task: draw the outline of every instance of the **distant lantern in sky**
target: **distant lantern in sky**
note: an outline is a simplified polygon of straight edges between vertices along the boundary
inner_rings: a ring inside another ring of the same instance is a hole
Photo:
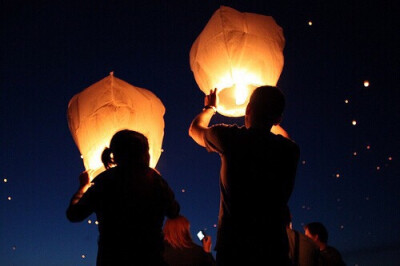
[[[82,156],[85,169],[89,170],[89,174],[92,179],[105,169],[101,161],[101,155],[105,147],[108,147],[112,136],[118,131],[124,129],[134,130],[142,133],[148,138],[150,151],[150,167],[155,167],[161,154],[161,150],[164,133],[164,119],[165,107],[159,98],[149,90],[133,86],[122,80],[115,77],[112,71],[109,76],[90,86],[74,96],[69,102],[67,114],[69,128],[73,138]]]
[[[250,96],[256,87],[263,85],[276,85],[283,69],[284,61],[283,51],[285,42],[282,28],[276,23],[273,17],[252,13],[243,13],[229,7],[221,6],[212,16],[205,27],[192,45],[190,52],[190,65],[199,88],[206,94],[216,87],[219,99],[217,110],[220,114],[231,117],[238,117],[243,116]]]
[[[365,80],[363,84],[364,84],[364,87],[369,87],[370,84],[368,80]]]

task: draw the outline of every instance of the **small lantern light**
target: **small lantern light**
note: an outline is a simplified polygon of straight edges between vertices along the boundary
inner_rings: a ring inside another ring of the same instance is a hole
[[[130,85],[124,81],[114,77],[112,71],[109,76],[92,85],[74,96],[69,102],[67,114],[69,128],[73,138],[82,156],[85,169],[89,171],[89,175],[91,180],[105,169],[101,161],[101,155],[105,147],[108,147],[112,136],[118,131],[124,129],[129,129],[137,131],[143,134],[148,138],[150,151],[150,167],[155,167],[161,154],[161,149],[164,132],[164,121],[163,117],[165,112],[164,106],[160,99],[154,94],[148,90]]]
[[[203,30],[192,45],[190,52],[190,65],[199,88],[207,95],[211,89],[217,88],[219,100],[217,111],[223,115],[233,117],[243,116],[251,94],[256,87],[263,85],[276,85],[282,71],[284,63],[283,51],[285,43],[282,29],[272,17],[253,13],[242,13],[230,7],[221,6],[212,16]]]

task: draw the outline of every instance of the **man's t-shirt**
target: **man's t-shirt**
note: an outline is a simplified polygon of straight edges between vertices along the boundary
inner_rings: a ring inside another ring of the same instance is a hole
[[[239,244],[241,248],[248,248],[253,251],[257,249],[261,250],[269,250],[273,253],[282,246],[288,247],[286,231],[283,220],[283,213],[293,190],[294,183],[299,156],[299,148],[297,144],[288,139],[264,130],[220,124],[210,127],[206,132],[204,138],[207,150],[211,152],[218,152],[221,158],[220,183],[220,208],[216,250],[227,249]]]

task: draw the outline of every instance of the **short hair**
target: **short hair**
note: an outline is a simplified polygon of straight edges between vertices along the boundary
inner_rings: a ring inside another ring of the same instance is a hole
[[[265,85],[266,86],[261,86],[256,88],[253,92],[250,98],[249,105],[252,110],[252,114],[256,120],[266,120],[270,122],[277,122],[282,115],[286,104],[285,100],[285,96],[281,90],[278,87]]]
[[[304,227],[304,229],[308,229],[311,235],[316,236],[314,235],[318,235],[320,241],[324,243],[327,243],[328,241],[328,232],[325,226],[320,222],[313,222],[306,224]]]

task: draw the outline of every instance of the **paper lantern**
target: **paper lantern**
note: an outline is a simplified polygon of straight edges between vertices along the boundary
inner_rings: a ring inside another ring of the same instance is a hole
[[[252,91],[257,87],[263,85],[276,85],[282,71],[284,63],[283,51],[285,43],[282,29],[271,16],[249,13],[242,13],[229,7],[221,6],[212,16],[203,30],[192,45],[190,52],[190,66],[199,87],[205,94],[209,94],[211,89],[217,88],[219,100],[217,111],[223,115],[233,117],[243,116]]]
[[[114,77],[113,72],[110,75],[87,88],[77,94],[69,101],[67,115],[68,123],[72,136],[78,148],[82,155],[85,169],[89,171],[90,178],[93,178],[105,169],[101,161],[101,154],[106,146],[108,147],[112,136],[118,131],[124,129],[131,129],[142,133],[148,138],[150,151],[150,167],[155,167],[161,154],[161,150],[164,133],[164,120],[163,118],[165,111],[164,105],[158,97],[150,91],[143,88],[135,87],[120,79]]]

